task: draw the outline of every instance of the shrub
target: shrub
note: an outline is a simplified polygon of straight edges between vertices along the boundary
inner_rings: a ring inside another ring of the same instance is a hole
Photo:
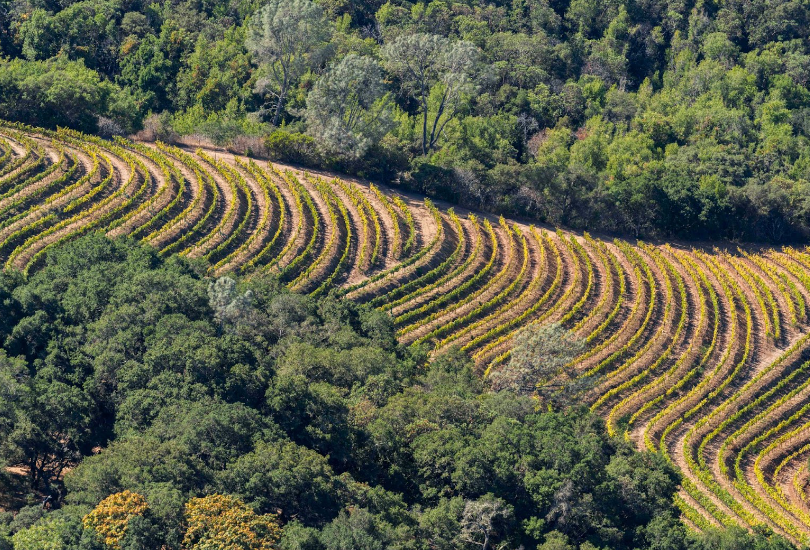
[[[300,164],[306,164],[310,165],[319,163],[320,158],[314,138],[305,134],[296,132],[292,132],[282,129],[277,129],[265,138],[265,145],[271,158],[275,160],[284,161]]]

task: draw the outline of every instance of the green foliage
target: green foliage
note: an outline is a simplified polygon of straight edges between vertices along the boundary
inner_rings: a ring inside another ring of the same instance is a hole
[[[306,518],[310,524],[321,525],[336,515],[340,508],[341,493],[347,490],[346,481],[337,476],[324,456],[306,447],[288,441],[273,443],[261,443],[251,452],[240,457],[231,464],[223,475],[222,485],[228,491],[241,496],[246,500],[253,503],[262,511],[281,510],[283,519]]]
[[[291,88],[306,71],[317,64],[331,30],[320,6],[308,0],[272,0],[256,13],[249,28],[246,45],[259,67],[260,76],[256,84],[259,94],[271,97],[271,106],[265,110],[273,113],[273,125],[278,125],[282,118],[282,111]]]
[[[100,77],[98,73],[86,67],[82,61],[74,62],[61,57],[47,61],[25,62],[21,60],[0,61],[0,117],[45,127],[69,126],[83,131],[92,132],[98,130],[99,117],[108,117],[117,125],[120,133],[131,131],[136,123],[133,113],[133,100],[121,89]]]
[[[110,2],[80,1],[69,5],[55,13],[40,8],[34,9],[29,18],[22,22],[19,29],[19,38],[22,43],[22,53],[28,60],[46,60],[58,55],[68,45],[66,53],[71,59],[82,59],[90,69],[101,70],[115,63],[117,53],[105,37],[116,33],[115,21],[122,16],[120,2]]]
[[[471,78],[478,58],[478,50],[472,43],[465,41],[450,42],[447,38],[436,34],[414,33],[400,36],[384,46],[381,53],[389,70],[399,78],[403,88],[419,105],[421,121],[421,148],[423,156],[435,148],[446,124],[455,118],[467,97],[475,91],[475,81]]]
[[[529,325],[515,336],[510,360],[507,365],[491,374],[491,385],[496,391],[505,390],[520,394],[531,395],[537,392],[550,403],[559,403],[570,404],[579,392],[588,387],[588,382],[581,379],[572,364],[585,348],[585,342],[577,338],[559,324],[553,323],[547,325],[537,326]]]
[[[122,54],[119,59],[120,73],[116,75],[119,82],[131,91],[142,114],[151,110],[160,111],[169,107],[171,97],[174,92],[176,75],[180,68],[180,57],[183,51],[190,48],[191,36],[175,22],[166,20],[161,27],[159,34],[149,33],[143,37],[127,41],[122,45]]]
[[[202,35],[198,38],[193,51],[183,65],[177,77],[177,107],[186,108],[196,106],[206,113],[224,111],[233,99],[242,106],[242,112],[253,104],[252,95],[253,76],[250,57],[244,44],[245,32],[242,27],[230,27],[219,40],[211,40]]]
[[[320,156],[318,152],[314,138],[303,133],[291,132],[282,129],[274,131],[268,135],[265,141],[265,145],[269,152],[271,158],[299,164],[317,164],[320,160]]]
[[[77,547],[81,537],[80,523],[67,517],[55,515],[50,515],[31,526],[19,531],[12,536],[13,550],[66,550]]]
[[[317,81],[307,98],[306,118],[308,130],[329,152],[352,158],[362,158],[375,142],[379,141],[391,127],[389,99],[384,90],[381,70],[376,62],[369,58],[350,54]]]

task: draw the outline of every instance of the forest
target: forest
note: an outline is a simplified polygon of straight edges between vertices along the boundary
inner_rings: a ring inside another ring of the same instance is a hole
[[[810,545],[810,70],[810,4],[805,0],[228,0],[0,0],[0,550],[795,550]]]
[[[424,347],[397,344],[389,316],[368,307],[330,296],[315,298],[290,292],[274,278],[206,278],[204,262],[172,256],[163,260],[152,247],[93,234],[59,247],[48,255],[47,265],[29,278],[10,270],[0,276],[0,298],[5,314],[0,320],[0,457],[5,467],[1,476],[0,548],[18,550],[270,550],[494,549],[585,550],[794,550],[794,546],[762,525],[753,530],[707,528],[701,535],[686,530],[672,501],[681,478],[660,453],[638,452],[619,438],[608,437],[603,420],[580,406],[538,408],[534,398],[481,381],[467,356],[451,351],[429,362]]]
[[[188,137],[228,147],[237,152],[360,175],[475,208],[570,227],[645,238],[724,239],[773,243],[804,241],[810,236],[810,107],[809,5],[801,0],[545,0],[451,1],[239,0],[214,2],[209,0],[0,0],[0,118],[49,128],[66,127],[107,136],[132,134],[168,142]]]

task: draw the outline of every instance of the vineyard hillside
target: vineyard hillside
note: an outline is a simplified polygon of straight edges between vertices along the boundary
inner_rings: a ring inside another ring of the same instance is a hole
[[[610,433],[661,454],[684,474],[678,501],[684,523],[696,531],[718,526],[765,524],[798,544],[810,542],[810,499],[808,495],[810,443],[810,251],[803,249],[714,249],[602,239],[464,211],[380,186],[214,151],[118,140],[108,141],[67,130],[53,132],[7,123],[0,123],[0,258],[5,268],[33,272],[43,265],[52,247],[93,231],[135,238],[168,255],[205,259],[212,277],[235,272],[249,277],[274,272],[290,289],[319,296],[332,291],[390,314],[402,344],[425,344],[436,353],[456,347],[471,356],[482,376],[490,376],[509,364],[513,336],[526,326],[558,323],[585,341],[585,349],[571,365],[580,377],[597,381],[587,392],[589,407],[605,419]]]

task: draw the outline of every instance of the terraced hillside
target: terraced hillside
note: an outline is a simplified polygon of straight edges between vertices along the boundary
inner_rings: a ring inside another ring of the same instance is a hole
[[[427,344],[439,351],[456,345],[471,355],[483,374],[499,368],[507,361],[514,332],[530,324],[559,322],[588,341],[586,350],[574,363],[582,374],[602,374],[590,397],[593,410],[604,416],[611,432],[664,455],[685,474],[679,501],[685,523],[697,530],[713,525],[767,525],[797,542],[810,539],[809,459],[810,455],[810,254],[807,250],[719,251],[602,240],[459,212],[382,188],[214,152],[119,141],[113,143],[67,131],[48,132],[7,124],[0,125],[0,258],[7,269],[36,270],[52,246],[96,229],[113,236],[128,234],[168,254],[206,258],[212,274],[276,272],[292,289],[318,294],[333,290],[392,314],[401,341]]]

